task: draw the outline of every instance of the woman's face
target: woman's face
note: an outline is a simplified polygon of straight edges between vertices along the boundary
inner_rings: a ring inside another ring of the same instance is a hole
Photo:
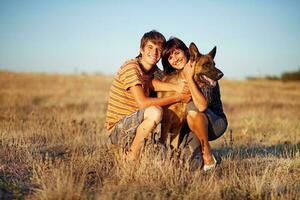
[[[175,49],[172,53],[168,58],[168,61],[173,68],[177,69],[181,69],[186,65],[187,61],[187,57],[185,55],[184,51],[180,49]]]

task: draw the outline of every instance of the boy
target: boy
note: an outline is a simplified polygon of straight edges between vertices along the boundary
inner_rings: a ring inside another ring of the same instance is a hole
[[[140,47],[140,52],[139,56],[124,63],[118,71],[114,78],[110,91],[105,126],[110,133],[110,138],[113,145],[116,145],[124,150],[129,160],[135,160],[138,158],[140,150],[146,138],[148,138],[162,118],[162,106],[182,101],[183,102],[188,102],[191,98],[191,94],[179,93],[171,97],[159,98],[150,97],[150,89],[155,91],[162,90],[179,90],[174,88],[174,85],[166,84],[154,79],[154,76],[159,70],[156,65],[160,59],[166,41],[164,36],[160,33],[154,30],[144,34],[141,40]]]

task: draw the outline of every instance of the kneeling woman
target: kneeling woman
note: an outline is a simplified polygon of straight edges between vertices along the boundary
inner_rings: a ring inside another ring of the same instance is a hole
[[[191,93],[193,101],[189,102],[187,107],[188,111],[187,117],[187,121],[190,129],[197,137],[201,144],[200,148],[204,163],[203,170],[208,171],[216,166],[216,160],[212,153],[210,145],[208,141],[214,140],[223,135],[227,127],[227,120],[222,107],[222,103],[220,97],[220,91],[218,83],[212,88],[210,87],[198,88],[193,78],[194,74],[194,67],[188,63],[189,57],[189,50],[185,44],[178,38],[172,38],[167,41],[162,57],[162,62],[165,76],[178,70],[184,70],[184,75]]]

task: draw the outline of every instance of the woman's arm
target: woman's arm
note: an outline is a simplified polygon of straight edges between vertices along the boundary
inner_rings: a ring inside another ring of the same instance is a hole
[[[207,107],[207,101],[205,97],[200,90],[195,82],[193,78],[194,74],[194,65],[190,65],[190,63],[189,63],[183,68],[184,75],[188,84],[189,89],[191,93],[193,101],[195,105],[198,109],[201,112],[205,111],[205,110]]]

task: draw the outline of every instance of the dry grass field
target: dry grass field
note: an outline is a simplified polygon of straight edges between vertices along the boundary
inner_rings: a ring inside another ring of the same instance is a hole
[[[117,162],[106,144],[107,136],[103,128],[108,93],[112,78],[101,75],[75,75],[41,74],[0,72],[0,199],[153,199],[300,199],[300,83],[262,80],[250,81],[238,81],[222,80],[220,84],[224,108],[229,120],[229,126],[225,135],[218,140],[211,143],[215,152],[222,156],[222,164],[215,170],[206,174],[200,171],[192,172],[167,160],[163,161],[151,151],[144,154],[139,163],[130,164],[121,160]]]

